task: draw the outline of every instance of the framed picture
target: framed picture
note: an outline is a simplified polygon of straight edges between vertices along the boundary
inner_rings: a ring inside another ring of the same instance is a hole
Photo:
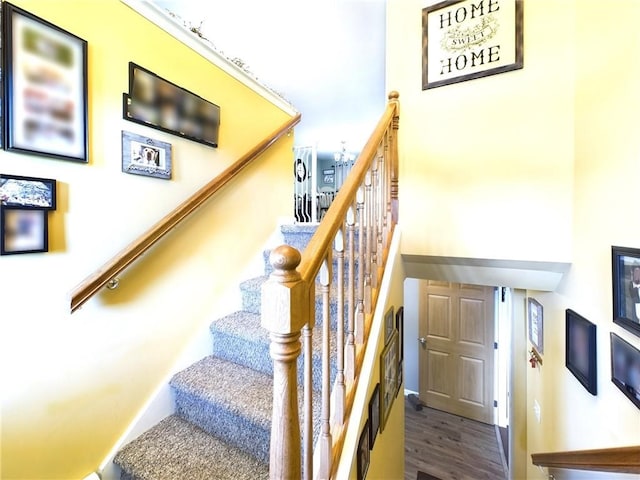
[[[537,353],[544,354],[543,318],[543,306],[538,301],[530,297],[528,299],[528,327],[529,339]]]
[[[369,442],[370,434],[370,423],[368,418],[359,437],[357,456],[357,480],[364,480],[366,477],[370,461],[370,446]]]
[[[523,11],[522,0],[446,0],[422,9],[422,89],[424,90],[514,70],[521,69],[523,65]]]
[[[597,395],[597,366],[596,343],[596,325],[592,323],[571,309],[566,309],[566,350],[565,354],[566,366],[584,387],[587,391],[593,395]]]
[[[612,381],[631,401],[634,405],[640,409],[640,350],[639,350],[614,333],[611,333],[611,377]]]
[[[399,361],[402,362],[404,357],[404,307],[400,307],[396,314],[396,329],[399,335]]]
[[[373,449],[378,432],[379,428],[380,420],[380,383],[377,383],[369,401],[368,408],[368,414],[370,425],[370,436],[369,441],[370,449]]]
[[[56,210],[56,179],[51,179],[0,174],[0,205],[7,207],[13,207],[23,209],[33,209]]]
[[[403,362],[401,359],[398,364],[397,377],[397,381],[396,398],[402,387],[403,381]]]
[[[5,1],[3,7],[4,98],[5,148],[9,150],[86,163],[88,159],[87,122],[87,42],[80,38],[32,14]]]
[[[148,176],[165,179],[171,179],[172,170],[171,144],[128,132],[122,131],[122,171],[126,173]]]
[[[384,341],[385,345],[388,343],[392,335],[395,330],[394,315],[394,310],[392,305],[385,314],[384,319]]]
[[[380,433],[382,433],[388,417],[397,392],[398,372],[398,332],[394,330],[391,338],[382,351],[380,358],[380,429]]]
[[[612,246],[612,276],[613,298],[613,321],[627,330],[636,335],[640,336],[640,249]]]
[[[0,254],[4,255],[28,253],[43,252],[48,251],[48,210],[22,209],[15,209],[3,207],[0,210]]]

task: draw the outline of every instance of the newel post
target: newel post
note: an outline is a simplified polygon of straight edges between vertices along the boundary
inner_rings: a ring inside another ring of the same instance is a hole
[[[398,222],[399,207],[398,206],[398,198],[399,188],[398,183],[399,169],[398,146],[398,136],[400,108],[399,99],[399,94],[397,91],[393,91],[388,94],[389,103],[394,103],[396,107],[394,115],[392,119],[390,143],[390,148],[389,148],[391,164],[391,209],[392,221],[394,224]]]
[[[309,322],[309,292],[296,269],[301,260],[300,252],[292,247],[284,245],[273,250],[270,256],[270,263],[275,268],[269,279],[262,287],[262,309],[261,326],[270,332],[270,352],[274,365],[272,426],[270,449],[270,478],[274,480],[301,479],[301,442],[297,382],[297,359],[301,351],[300,337],[303,326]]]

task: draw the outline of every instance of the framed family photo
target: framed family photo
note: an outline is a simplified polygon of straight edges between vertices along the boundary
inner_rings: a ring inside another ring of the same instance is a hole
[[[380,385],[381,384],[377,383],[371,396],[369,402],[368,407],[368,411],[370,426],[370,440],[369,438],[370,449],[373,449],[377,435],[379,430],[380,418]]]
[[[80,38],[10,3],[5,1],[2,8],[4,75],[4,121],[5,149],[79,162],[88,162],[87,93],[87,42]]]
[[[543,318],[543,306],[538,301],[533,298],[529,297],[527,302],[528,312],[528,325],[529,339],[532,344],[534,349],[541,355],[544,353],[544,341]]]
[[[565,315],[566,319],[565,344],[565,363],[567,368],[583,386],[587,391],[593,395],[597,395],[597,360],[596,325],[571,309],[566,309]]]
[[[640,249],[615,246],[612,246],[612,282],[613,304],[613,321],[635,335],[640,336]]]
[[[33,209],[56,210],[56,180],[52,179],[0,174],[0,205],[7,207],[25,209]]]
[[[165,179],[171,179],[172,173],[171,144],[128,132],[122,131],[122,171],[127,173]]]
[[[0,254],[4,255],[43,252],[48,252],[48,210],[20,209],[15,209],[0,207]]]
[[[380,358],[380,432],[382,433],[384,428],[397,393],[398,375],[398,368],[399,364],[398,355],[398,332],[394,329],[391,338],[382,351]]]
[[[392,305],[387,311],[384,316],[384,342],[386,346],[395,330],[394,313],[394,309]]]
[[[640,350],[639,350],[611,331],[610,335],[611,347],[611,379],[614,384],[636,407],[640,409]]]
[[[364,480],[366,477],[370,462],[370,449],[371,449],[369,441],[370,437],[370,422],[368,418],[362,430],[359,438],[357,454],[357,480]]]

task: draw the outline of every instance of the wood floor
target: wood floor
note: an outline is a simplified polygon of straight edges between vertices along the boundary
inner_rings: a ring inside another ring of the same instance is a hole
[[[494,426],[466,419],[425,407],[420,411],[416,411],[411,404],[407,402],[405,408],[405,480],[416,480],[417,471],[422,471],[444,480],[503,480],[507,478]]]

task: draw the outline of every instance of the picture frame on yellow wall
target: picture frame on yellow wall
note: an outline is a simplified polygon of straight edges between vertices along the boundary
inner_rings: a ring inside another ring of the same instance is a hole
[[[144,136],[122,130],[122,172],[131,174],[147,176],[164,179],[171,179],[172,175],[172,147],[170,143],[164,142]]]
[[[397,330],[394,329],[389,341],[385,346],[380,356],[380,433],[383,432],[393,404],[397,394],[398,385],[399,349],[399,345],[398,341],[399,337]]]
[[[10,151],[84,163],[88,163],[87,88],[87,42],[75,35],[6,1],[2,5],[2,22],[4,101],[3,120],[4,148]]]
[[[536,299],[529,297],[527,302],[528,328],[528,336],[531,343],[536,352],[541,356],[544,352],[544,329],[543,306]]]
[[[620,326],[631,333],[640,336],[640,249],[627,247],[616,246],[612,246],[612,282],[613,304],[613,321]]]

